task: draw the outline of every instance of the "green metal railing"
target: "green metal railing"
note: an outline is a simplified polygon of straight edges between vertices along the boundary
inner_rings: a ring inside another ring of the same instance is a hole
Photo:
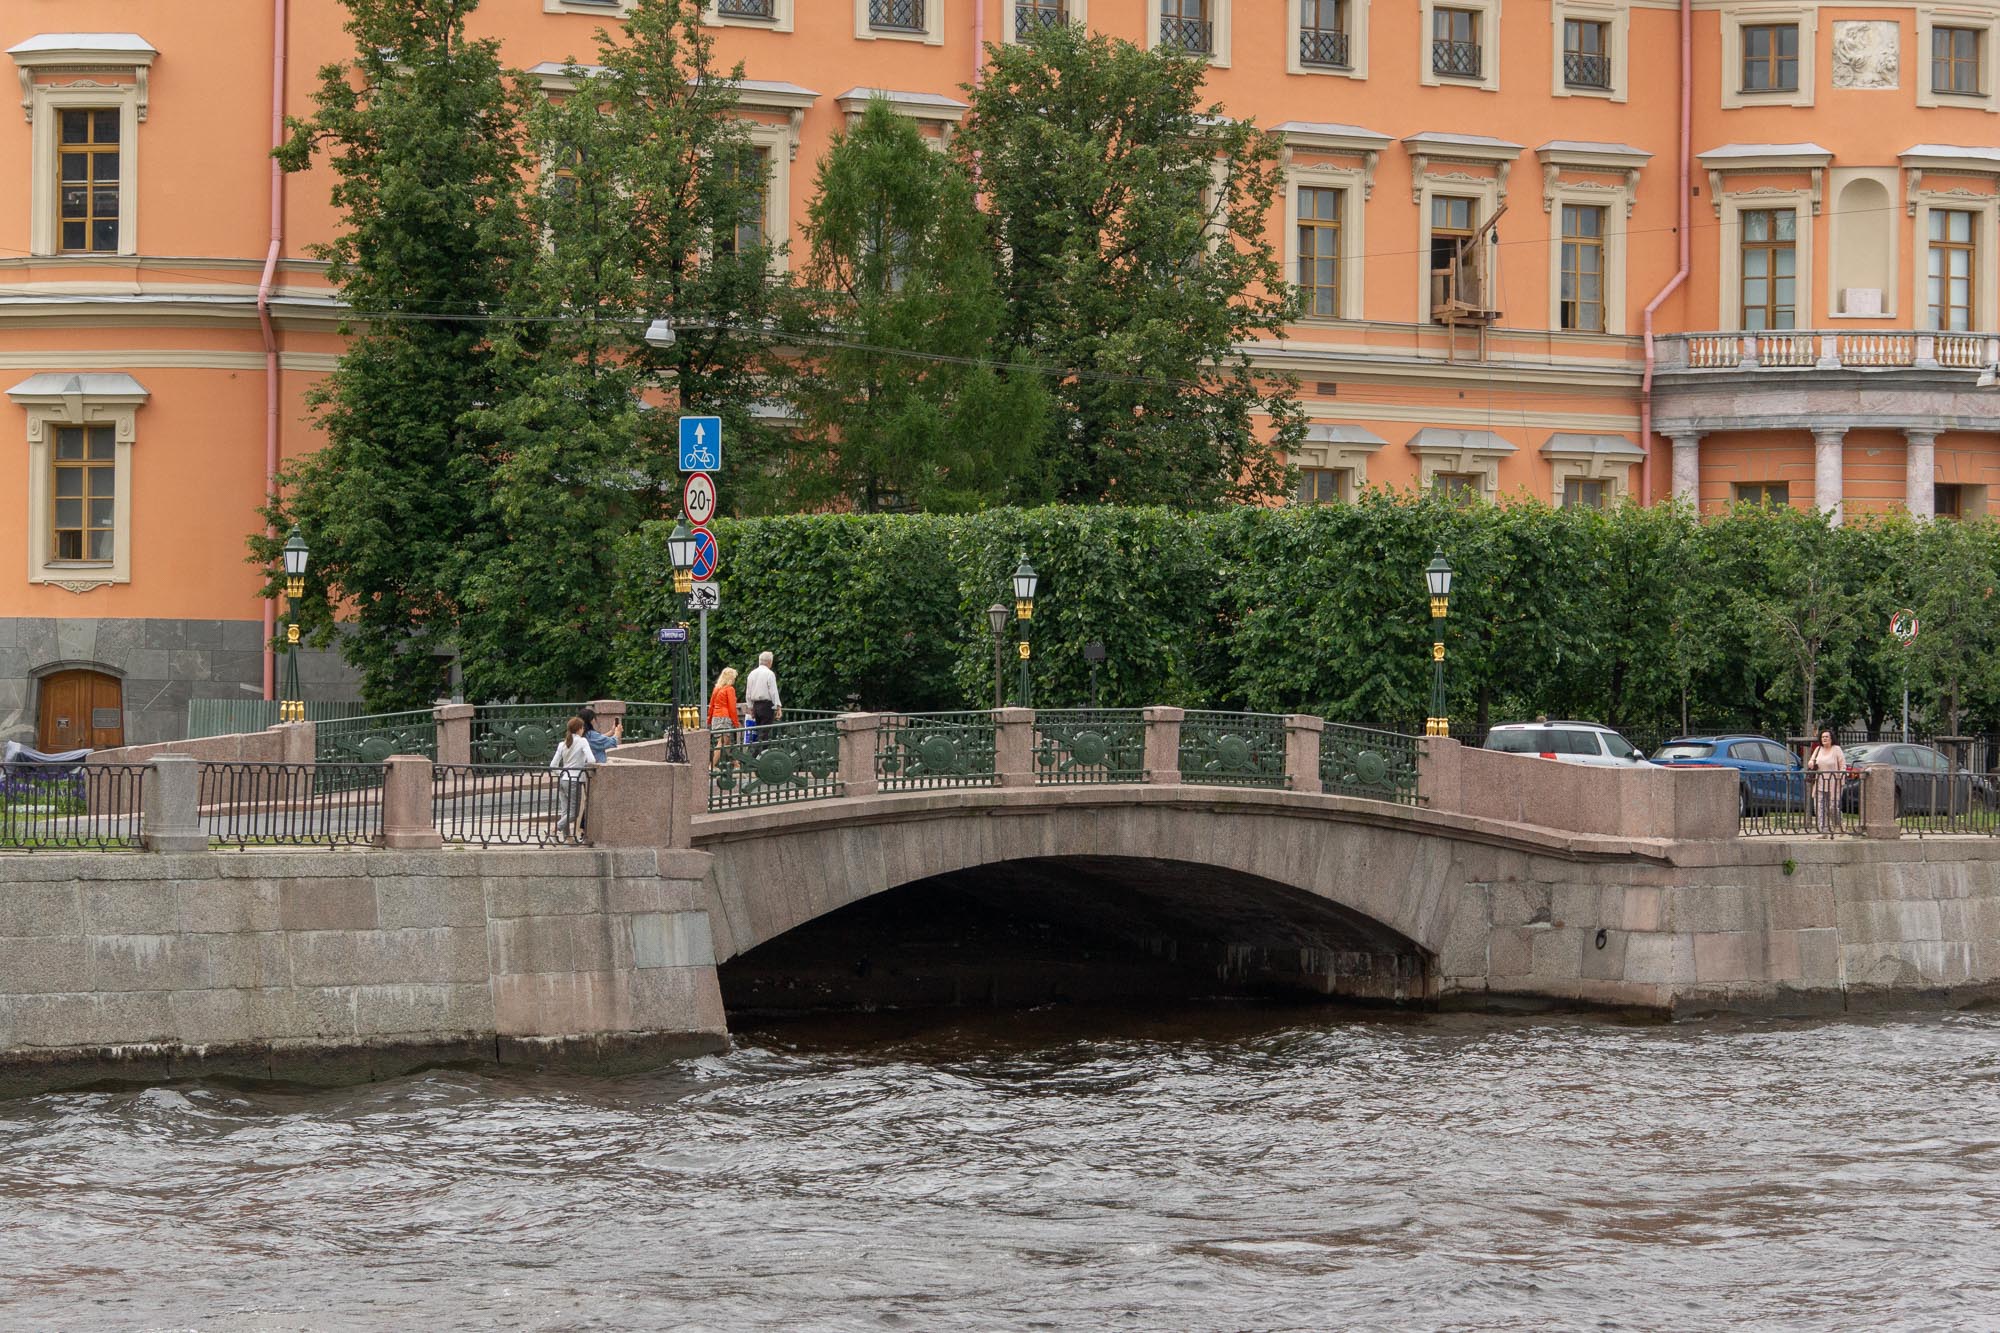
[[[1284,715],[1189,710],[1181,723],[1179,758],[1183,784],[1271,788],[1289,787],[1286,760],[1286,728]]]
[[[1142,710],[1068,709],[1036,712],[1033,742],[1033,768],[1036,785],[1083,785],[1145,782],[1145,724]]]
[[[325,720],[315,725],[315,762],[379,764],[394,755],[419,755],[436,760],[436,725],[432,710],[426,709]]]
[[[267,729],[279,723],[279,701],[256,699],[193,699],[188,702],[185,739],[197,739],[215,736],[244,734]],[[367,712],[364,704],[350,701],[309,701],[305,703],[305,719],[316,723],[361,716]]]
[[[841,795],[845,789],[839,779],[839,740],[836,720],[830,717],[802,721],[775,723],[755,728],[755,740],[747,740],[748,729],[711,732],[709,811],[723,811],[823,799]]]
[[[876,735],[875,768],[879,789],[890,791],[994,786],[999,781],[995,765],[996,729],[992,714],[985,712],[954,712],[946,713],[881,716]]]
[[[1419,805],[1418,736],[1329,722],[1321,737],[1320,774],[1324,792],[1413,805]]]
[[[477,706],[471,721],[470,744],[472,763],[476,765],[546,765],[566,732],[567,723],[585,705],[581,703],[534,703],[526,704],[487,704]]]

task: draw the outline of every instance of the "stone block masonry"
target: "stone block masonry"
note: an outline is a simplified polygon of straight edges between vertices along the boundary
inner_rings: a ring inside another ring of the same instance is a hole
[[[0,911],[0,1093],[107,1077],[154,1079],[228,1073],[320,1082],[382,1077],[441,1062],[617,1069],[725,1047],[727,1038],[703,899],[708,855],[690,851],[381,851],[360,852],[271,851],[134,855],[36,855],[7,861]]]

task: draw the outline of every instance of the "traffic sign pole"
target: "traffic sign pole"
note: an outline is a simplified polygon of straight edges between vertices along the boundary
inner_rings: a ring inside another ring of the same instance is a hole
[[[723,434],[721,419],[715,416],[684,416],[679,419],[680,468],[685,474],[682,511],[695,528],[697,543],[693,572],[695,580],[705,583],[715,576],[719,563],[719,547],[705,526],[718,510],[717,491],[713,476],[721,470]],[[705,729],[711,723],[708,654],[708,599],[703,598],[698,609],[699,631],[698,664],[699,716]]]

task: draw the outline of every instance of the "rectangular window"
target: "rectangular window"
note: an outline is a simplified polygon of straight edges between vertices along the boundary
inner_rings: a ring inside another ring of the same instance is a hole
[[[776,19],[775,0],[715,0],[716,11],[720,17],[756,19]]]
[[[1162,0],[1160,42],[1162,46],[1195,54],[1210,55],[1214,53],[1214,28],[1210,0]]]
[[[1562,205],[1562,220],[1560,315],[1562,329],[1602,333],[1605,327],[1604,292],[1604,235],[1606,208],[1594,206]]]
[[[1067,0],[1015,0],[1015,35],[1017,40],[1025,40],[1034,34],[1048,28],[1068,23]]]
[[[1433,11],[1433,72],[1442,76],[1477,79],[1481,77],[1482,57],[1479,39],[1479,13],[1471,10],[1438,8]]]
[[[1350,68],[1349,36],[1346,21],[1346,0],[1301,0],[1300,59],[1303,65],[1343,69]]]
[[[56,426],[52,484],[53,508],[51,559],[64,562],[109,563],[113,558],[116,491],[113,430],[112,426]]]
[[[120,112],[116,109],[63,109],[58,122],[58,212],[60,249],[66,253],[117,253],[119,245]]]
[[[1350,469],[1301,468],[1295,501],[1301,504],[1324,504],[1341,501],[1347,491]]]
[[[1604,510],[1608,502],[1610,482],[1603,480],[1592,480],[1572,478],[1565,481],[1562,502],[1564,508],[1586,508]]]
[[[1476,232],[1478,200],[1470,197],[1437,195],[1432,197],[1428,246],[1433,311],[1455,300],[1479,306],[1477,256],[1467,244]],[[1464,263],[1460,263],[1461,247],[1464,247]]]
[[[1433,475],[1431,484],[1433,494],[1444,498],[1461,499],[1474,499],[1481,495],[1481,478],[1475,474],[1440,472]]]
[[[1937,518],[1960,519],[1964,517],[1964,497],[1961,487],[1955,484],[1935,484],[1933,513]]]
[[[1564,80],[1567,87],[1609,90],[1611,86],[1611,67],[1609,51],[1610,23],[1600,21],[1566,19],[1564,23]]]
[[[737,181],[752,173],[740,218],[732,235],[724,238],[719,247],[722,253],[732,255],[743,253],[767,244],[766,223],[771,169],[770,150],[759,147],[747,150],[731,174]]]
[[[1782,506],[1789,504],[1789,484],[1785,482],[1760,481],[1736,483],[1734,487],[1735,502],[1742,504]]]
[[[1329,318],[1340,317],[1340,274],[1342,191],[1323,187],[1301,187],[1298,191],[1298,285],[1305,315]]]
[[[875,30],[912,33],[926,33],[926,0],[870,0],[869,9],[870,26]]]
[[[1756,24],[1741,28],[1742,50],[1742,70],[1741,91],[1748,93],[1762,92],[1797,91],[1799,64],[1799,27],[1795,24]]]
[[[1939,26],[1932,29],[1932,88],[1934,92],[1962,95],[1980,95],[1983,90],[1980,67],[1982,30]]]
[[[1744,210],[1738,217],[1741,231],[1741,308],[1743,329],[1752,332],[1794,329],[1796,313],[1796,213],[1789,209]]]
[[[1975,215],[1971,211],[1932,209],[1929,214],[1928,288],[1930,327],[1938,331],[1969,332],[1973,326],[1973,299],[1975,272]]]

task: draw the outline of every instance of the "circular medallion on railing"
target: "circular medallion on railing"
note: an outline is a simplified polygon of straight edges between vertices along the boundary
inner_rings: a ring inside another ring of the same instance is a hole
[[[752,762],[751,767],[759,781],[767,785],[777,785],[794,780],[798,771],[798,760],[792,752],[783,748],[774,747],[762,751]]]
[[[390,738],[377,735],[364,738],[355,748],[355,757],[360,762],[374,764],[383,762],[396,752],[397,747]]]
[[[917,746],[917,756],[926,772],[935,775],[956,775],[963,771],[964,763],[956,743],[949,737],[942,735],[931,735],[923,739]]]
[[[556,728],[544,723],[525,723],[516,727],[512,733],[513,744],[523,760],[530,759],[545,750],[552,751],[557,742],[558,734]]]
[[[1245,738],[1232,734],[1225,734],[1216,741],[1216,754],[1221,765],[1227,770],[1241,771],[1251,767],[1254,753],[1251,743]]]
[[[1106,735],[1092,731],[1080,731],[1070,738],[1068,746],[1071,755],[1077,764],[1088,766],[1104,764],[1109,756],[1110,744]]]
[[[1373,786],[1385,785],[1390,768],[1387,759],[1377,751],[1364,750],[1357,755],[1355,761],[1355,771],[1357,779],[1362,785]]]

